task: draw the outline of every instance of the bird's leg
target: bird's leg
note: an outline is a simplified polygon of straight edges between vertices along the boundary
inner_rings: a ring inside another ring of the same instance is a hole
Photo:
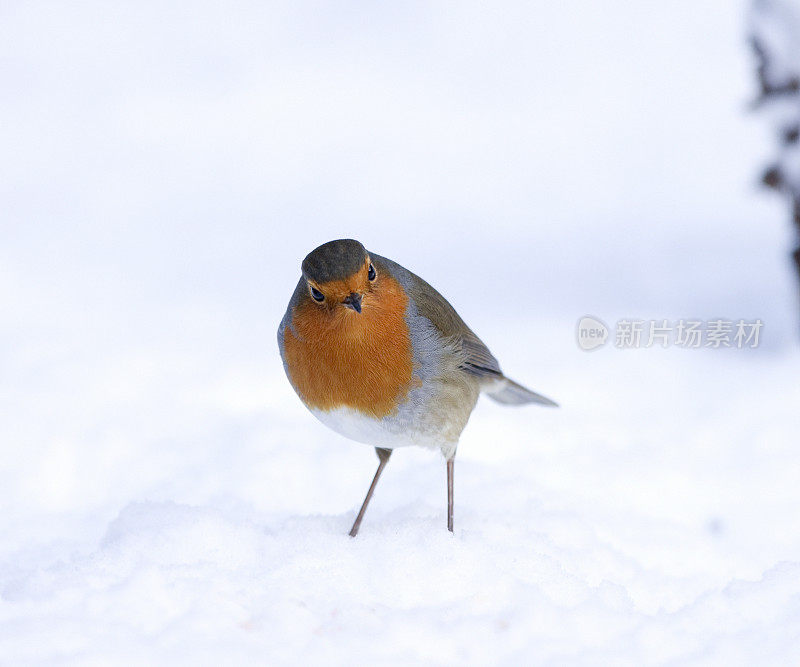
[[[367,507],[383,469],[388,461],[392,451],[391,449],[377,448],[375,448],[379,459],[379,465],[359,512],[349,533],[350,537],[356,537],[362,520]]]
[[[454,472],[454,456],[447,460],[447,491],[448,501],[447,524],[449,532],[454,532],[453,524],[454,504],[454,486],[453,482]]]

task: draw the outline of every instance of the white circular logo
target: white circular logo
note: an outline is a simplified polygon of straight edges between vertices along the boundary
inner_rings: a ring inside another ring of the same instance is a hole
[[[595,317],[586,315],[578,321],[576,333],[578,346],[585,351],[590,351],[602,346],[606,343],[609,333],[609,329],[602,321]]]

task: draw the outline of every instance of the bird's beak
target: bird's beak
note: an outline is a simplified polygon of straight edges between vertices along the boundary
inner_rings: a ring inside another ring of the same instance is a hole
[[[361,302],[362,298],[360,294],[356,293],[352,293],[343,300],[343,304],[348,307],[352,309],[358,313],[361,313]]]

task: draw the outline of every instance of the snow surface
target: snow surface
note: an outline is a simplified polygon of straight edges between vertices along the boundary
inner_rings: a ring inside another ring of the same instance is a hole
[[[65,479],[60,512],[15,510],[27,525],[5,533],[2,572],[0,643],[7,662],[51,660],[211,663],[364,661],[458,663],[632,663],[693,662],[779,664],[800,649],[800,522],[796,508],[800,467],[796,454],[797,355],[755,361],[667,351],[645,368],[634,355],[608,350],[566,371],[554,367],[539,374],[556,396],[570,396],[561,411],[510,411],[482,402],[463,440],[456,467],[456,534],[445,531],[444,463],[424,450],[398,452],[390,462],[357,540],[346,535],[377,460],[367,447],[353,445],[315,425],[279,387],[253,389],[272,409],[255,405],[202,421],[208,434],[118,445],[115,462],[95,473],[77,472],[84,463],[98,467],[94,446],[53,444],[47,455],[71,459],[76,480]],[[75,499],[104,492],[111,500],[91,512]],[[782,402],[769,400],[778,386]],[[604,378],[600,389],[586,378]]]
[[[233,4],[5,5],[0,22],[2,240],[0,257],[0,663],[5,664],[683,664],[787,664],[800,656],[800,479],[796,291],[786,258],[791,232],[780,205],[754,185],[771,140],[745,109],[755,90],[741,4],[711,3],[575,3],[484,5]],[[320,242],[350,235],[424,276],[450,299],[514,378],[561,402],[560,410],[511,409],[481,400],[462,438],[456,463],[456,533],[446,532],[444,461],[431,451],[402,449],[390,460],[356,540],[346,535],[378,462],[371,449],[330,433],[304,409],[285,380],[273,338],[305,253]],[[763,344],[756,350],[579,350],[574,325],[586,313],[604,318],[763,319]]]

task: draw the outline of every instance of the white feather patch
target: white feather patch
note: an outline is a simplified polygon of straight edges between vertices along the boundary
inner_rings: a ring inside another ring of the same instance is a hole
[[[312,413],[324,424],[338,433],[353,440],[374,446],[390,449],[413,445],[437,449],[449,446],[442,437],[420,429],[406,428],[395,419],[388,417],[381,419],[374,418],[348,407],[341,407],[329,410],[310,409]]]

